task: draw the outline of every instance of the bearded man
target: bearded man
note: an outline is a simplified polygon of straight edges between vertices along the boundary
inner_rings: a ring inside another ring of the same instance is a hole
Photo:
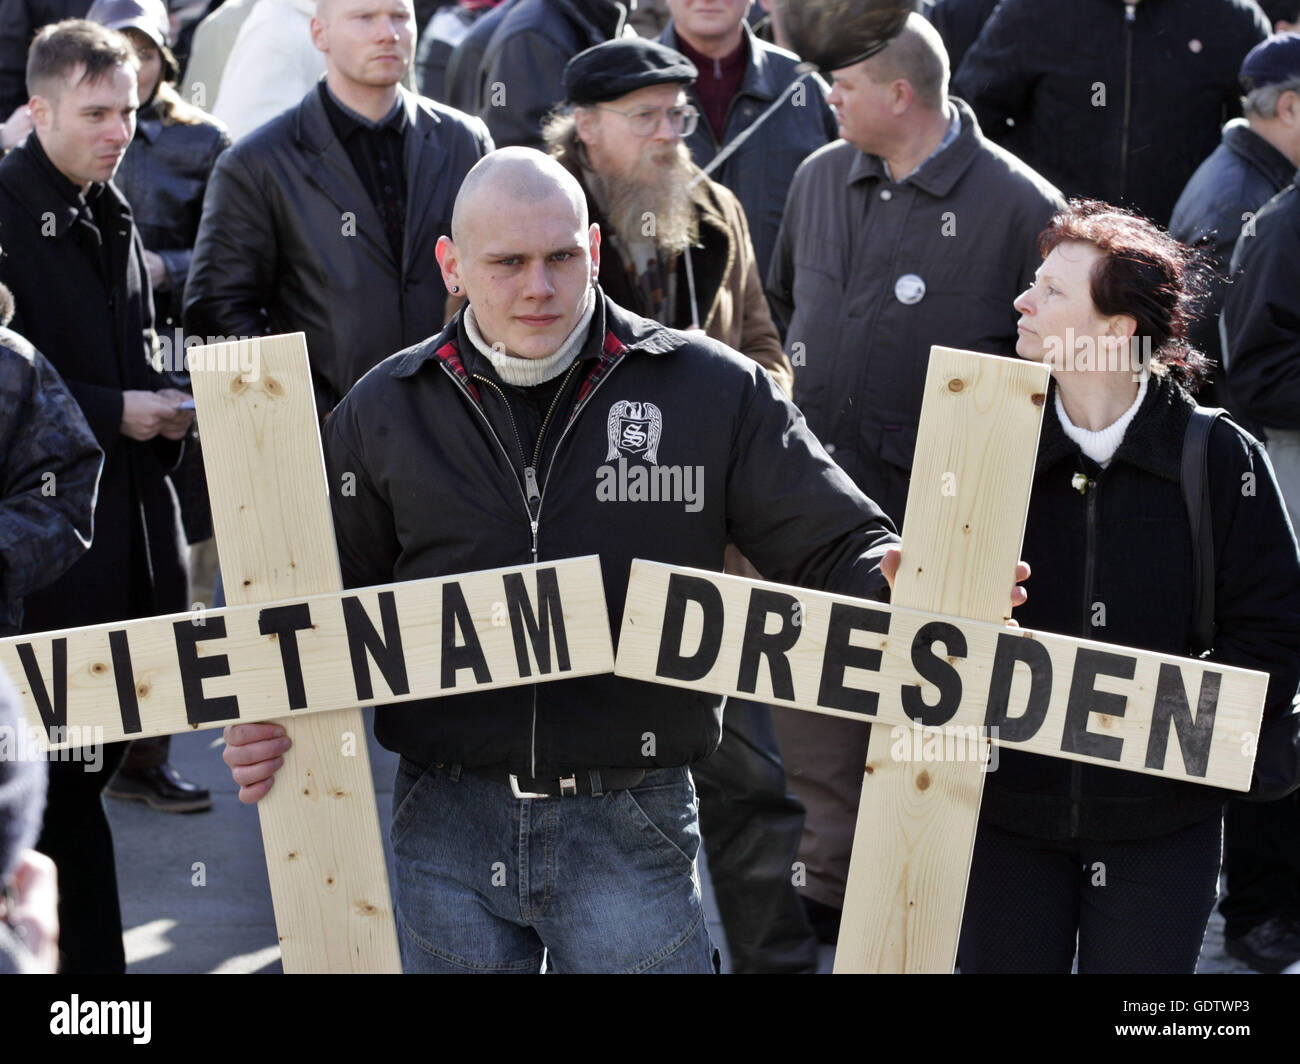
[[[614,301],[636,313],[674,328],[700,330],[763,364],[788,396],[794,377],[767,306],[744,211],[731,191],[703,176],[682,140],[698,125],[699,115],[682,90],[696,79],[697,69],[684,55],[655,41],[628,37],[588,48],[569,62],[564,73],[567,106],[543,130],[551,154],[575,176],[586,193],[590,215],[606,241],[598,282]]]
[[[551,152],[576,178],[586,193],[589,215],[601,228],[603,247],[599,268],[599,284],[617,304],[674,328],[701,331],[761,363],[788,396],[794,379],[763,292],[745,213],[732,191],[704,176],[685,146],[700,117],[685,95],[698,70],[684,55],[658,42],[631,38],[602,43],[579,54],[567,65],[564,76],[568,106],[544,129]],[[694,768],[700,798],[702,834],[734,972],[809,972],[815,970],[817,944],[790,879],[805,816],[802,805],[788,791],[769,706],[729,699],[719,750]],[[759,575],[734,548],[727,549],[727,571],[753,577]]]

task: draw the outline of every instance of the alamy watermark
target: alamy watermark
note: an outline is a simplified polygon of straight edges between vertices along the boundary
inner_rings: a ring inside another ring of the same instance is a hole
[[[62,763],[81,762],[86,773],[100,771],[104,758],[104,730],[102,726],[59,725],[44,729],[29,726],[0,725],[0,761],[49,761]],[[47,743],[43,737],[48,737],[48,746],[59,745],[60,749],[47,750]]]
[[[1064,337],[1053,335],[1043,337],[1044,365],[1057,372],[1129,371],[1136,382],[1147,373],[1153,357],[1150,336],[1132,337],[1126,342],[1100,342],[1092,335],[1077,336],[1072,328],[1066,328]]]

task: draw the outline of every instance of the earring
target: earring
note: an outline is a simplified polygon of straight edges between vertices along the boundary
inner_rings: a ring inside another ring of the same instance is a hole
[[[458,294],[460,290],[460,286],[456,285],[452,285],[451,290],[452,294]]]

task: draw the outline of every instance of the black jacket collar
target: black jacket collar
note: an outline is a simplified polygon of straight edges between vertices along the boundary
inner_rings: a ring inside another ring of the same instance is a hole
[[[768,50],[774,46],[767,46],[754,35],[747,21],[743,20],[741,24],[747,49],[747,64],[737,95],[751,96],[762,101],[773,101],[785,87],[785,83],[779,80]],[[660,42],[680,51],[681,45],[674,24],[670,20],[659,38]]]
[[[48,218],[54,220],[53,236],[57,239],[70,233],[78,218],[81,202],[92,203],[97,196],[106,198],[104,202],[97,205],[111,221],[130,223],[132,217],[128,204],[111,182],[92,186],[90,194],[83,198],[79,189],[52,165],[34,132],[0,162],[0,181],[31,216],[35,223],[43,228]],[[112,227],[116,232],[130,227],[119,224]],[[68,199],[68,189],[74,198]]]
[[[1194,403],[1185,391],[1167,378],[1153,373],[1150,377],[1143,402],[1127,429],[1110,465],[1126,464],[1178,483],[1181,479],[1182,442]],[[1078,464],[1084,460],[1081,450],[1065,433],[1055,409],[1056,382],[1053,378],[1046,400],[1035,474],[1041,476],[1068,459]],[[1076,471],[1083,471],[1080,463]]]
[[[1286,156],[1251,128],[1245,119],[1238,118],[1229,122],[1223,129],[1223,143],[1249,165],[1260,171],[1274,187],[1282,187],[1291,183],[1298,170]]]
[[[690,343],[689,337],[649,319],[632,314],[616,304],[597,286],[598,302],[591,326],[591,333],[578,358],[584,359],[601,350],[592,346],[596,342],[603,344],[611,333],[629,352],[655,356],[674,352]],[[449,344],[459,345],[462,311],[457,313],[438,335],[395,356],[389,369],[390,375],[396,378],[412,377],[430,360],[436,361],[439,351]]]

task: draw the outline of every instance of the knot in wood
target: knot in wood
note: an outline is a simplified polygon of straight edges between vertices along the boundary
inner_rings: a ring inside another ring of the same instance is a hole
[[[949,390],[955,393],[962,391],[964,387],[964,381],[960,378],[953,378],[949,380],[948,385]]]

